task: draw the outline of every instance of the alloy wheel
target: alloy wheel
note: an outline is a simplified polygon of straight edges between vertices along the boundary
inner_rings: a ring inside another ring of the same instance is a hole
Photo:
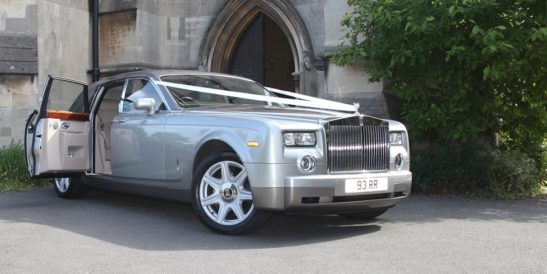
[[[61,178],[55,178],[54,181],[55,185],[59,192],[63,193],[67,192],[70,186],[71,182],[69,177],[65,177]]]
[[[199,187],[199,201],[203,210],[210,219],[216,223],[222,225],[236,225],[245,221],[248,217],[252,215],[254,208],[252,201],[252,195],[247,177],[247,173],[244,166],[236,161],[224,160],[214,164],[207,169],[202,178]]]

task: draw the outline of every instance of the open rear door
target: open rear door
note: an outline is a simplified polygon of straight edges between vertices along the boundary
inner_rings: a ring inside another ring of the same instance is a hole
[[[27,163],[27,169],[31,178],[40,177],[64,177],[83,174],[89,167],[89,141],[88,137],[89,129],[89,109],[87,85],[79,81],[49,76],[45,89],[40,100],[40,109],[30,114],[25,127],[25,151]]]

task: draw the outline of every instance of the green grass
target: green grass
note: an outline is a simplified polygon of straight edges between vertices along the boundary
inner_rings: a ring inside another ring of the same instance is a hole
[[[49,181],[44,179],[36,180],[30,180],[27,175],[24,151],[22,145],[11,142],[11,144],[0,148],[0,192],[15,191],[24,191],[47,185]]]

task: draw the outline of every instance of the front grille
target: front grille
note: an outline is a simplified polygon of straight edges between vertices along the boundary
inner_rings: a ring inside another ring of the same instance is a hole
[[[374,171],[387,170],[389,167],[389,129],[387,123],[374,119],[370,118],[358,120],[352,118],[344,122],[337,120],[329,123],[326,127],[327,132],[328,160],[328,167],[330,172],[343,172]]]

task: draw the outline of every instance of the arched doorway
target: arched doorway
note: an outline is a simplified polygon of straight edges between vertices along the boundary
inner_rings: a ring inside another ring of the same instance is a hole
[[[205,71],[237,73],[234,65],[240,62],[241,58],[237,53],[244,43],[248,32],[256,31],[262,29],[263,41],[263,47],[259,47],[258,50],[263,50],[262,54],[263,58],[258,58],[263,63],[254,65],[264,70],[264,75],[263,83],[270,86],[300,92],[310,61],[314,55],[311,41],[304,23],[290,2],[283,0],[244,0],[240,1],[227,1],[224,6],[215,17],[201,46],[200,63],[200,69]],[[280,78],[285,79],[288,77],[293,80],[278,85]],[[280,37],[285,41],[273,43],[270,41]],[[288,55],[292,61],[285,62]],[[270,71],[278,71],[276,74]]]
[[[291,49],[288,39],[276,23],[266,15],[259,12],[239,38],[234,50],[230,58],[226,72],[231,74],[238,75],[252,79],[266,86],[284,90],[295,91],[295,86],[293,76],[295,66],[293,58],[294,54]]]

